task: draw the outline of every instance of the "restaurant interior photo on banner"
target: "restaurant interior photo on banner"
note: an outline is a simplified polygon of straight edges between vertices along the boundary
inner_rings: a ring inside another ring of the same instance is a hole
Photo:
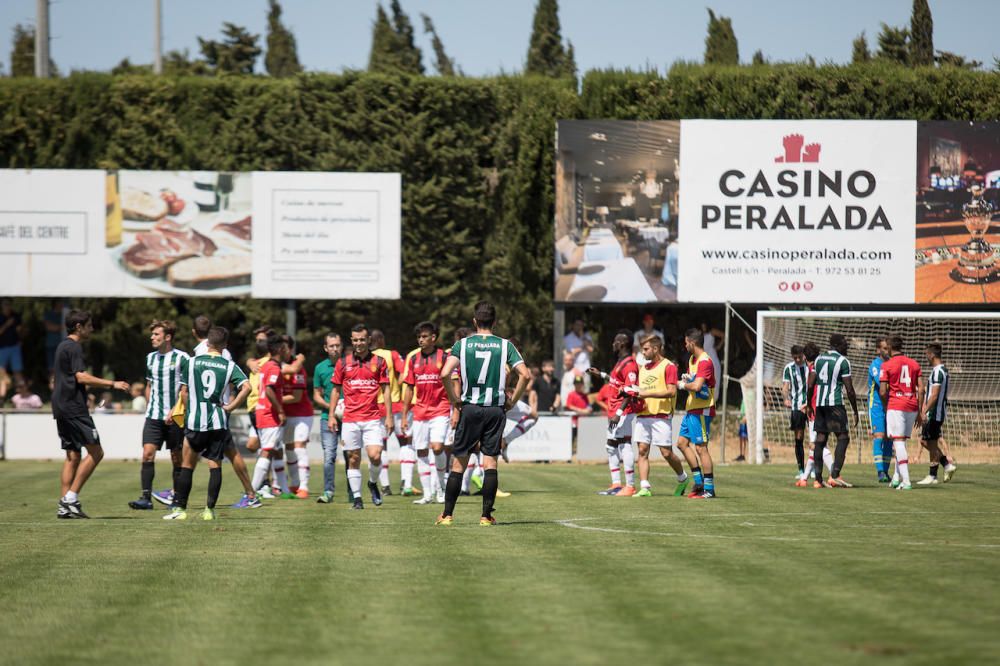
[[[915,257],[916,267],[915,299],[917,303],[1000,303],[1000,261],[990,235],[1000,233],[1000,123],[922,122],[918,124],[917,159],[917,201]]]
[[[680,121],[611,121],[567,120],[558,122],[556,171],[555,250],[555,301],[578,303],[622,303],[677,302],[678,220]]]

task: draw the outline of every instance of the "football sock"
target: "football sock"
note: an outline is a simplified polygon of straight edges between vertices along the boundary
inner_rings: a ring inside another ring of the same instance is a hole
[[[641,480],[640,483],[640,487],[643,489],[651,489],[651,485],[649,481],[647,480]]]
[[[696,488],[704,488],[704,478],[700,467],[693,467],[692,472],[694,483]]]
[[[619,452],[625,472],[625,483],[630,486],[634,486],[634,473],[635,453],[630,441],[619,445]]]
[[[886,461],[884,459],[882,453],[883,449],[882,438],[873,438],[873,460],[876,470],[880,474],[885,474],[888,466]]]
[[[890,463],[893,459],[893,447],[892,440],[886,436],[881,439],[881,455],[883,463],[883,470],[887,475],[890,467]]]
[[[688,480],[688,476],[687,473],[682,471],[676,475],[676,479],[679,484]]]
[[[173,467],[172,472],[172,488],[176,488],[176,486],[180,477],[180,474],[182,467],[178,465]]]
[[[893,444],[897,462],[897,468],[902,484],[906,485],[911,483],[908,469],[908,461],[905,441],[901,440],[895,440]]]
[[[284,460],[275,460],[272,464],[272,468],[274,475],[275,483],[280,491],[280,494],[290,493],[287,479]]]
[[[210,468],[209,473],[209,478],[207,502],[207,508],[214,509],[220,493],[222,484],[222,472],[221,468]]]
[[[823,465],[815,463],[817,458],[824,460],[826,454],[825,447],[826,441],[820,442],[817,438],[817,441],[814,445],[814,450],[812,458],[815,471],[815,477],[818,482],[823,482]]]
[[[253,472],[252,485],[255,491],[259,490],[264,484],[271,466],[271,460],[262,456],[258,456]]]
[[[487,517],[492,517],[493,508],[498,488],[498,474],[496,469],[484,470],[484,478],[482,492],[482,516]]]
[[[424,499],[430,498],[432,491],[432,478],[431,467],[425,456],[419,456],[417,459],[417,466]]]
[[[804,461],[805,457],[804,450],[804,442],[803,438],[796,438],[794,443],[795,449],[795,457],[800,475],[804,470]]]
[[[442,452],[433,454],[434,458],[434,463],[437,474],[439,488],[444,489],[446,485],[447,467],[447,455],[443,450]]]
[[[152,485],[155,475],[155,463],[151,461],[152,462],[142,462],[141,467],[141,472],[140,476],[141,480],[141,485],[142,497],[146,499],[150,498],[152,491]]]
[[[473,463],[470,461],[466,468],[461,477],[461,481],[460,492],[469,492],[470,482],[471,477],[474,471]],[[450,477],[449,482],[450,484]]]
[[[846,454],[849,443],[849,435],[846,433],[838,433],[837,438],[835,459],[831,471],[831,475],[835,478],[839,478],[845,462]]]
[[[936,479],[938,475],[939,465],[938,463],[932,463],[929,467],[929,474]]]
[[[416,455],[412,445],[407,444],[400,447],[400,468],[403,488],[408,489],[412,488],[412,482],[414,462]]]
[[[946,467],[949,465],[949,461],[945,455],[941,454],[939,459],[939,463],[944,466]]]
[[[832,470],[834,462],[834,454],[829,447],[824,446],[823,453],[823,459],[824,465],[828,472]]]
[[[347,469],[346,473],[347,475],[348,485],[353,498],[356,499],[361,497],[362,474],[360,469]]]
[[[310,477],[310,466],[307,451],[305,448],[297,450],[297,462],[296,464],[300,483],[298,484],[300,488],[308,490],[308,486]]]
[[[382,461],[379,469],[378,480],[379,484],[383,487],[390,487],[389,464],[388,456],[385,456]],[[388,450],[385,446],[382,450]]]
[[[175,488],[174,505],[186,510],[189,496],[192,488],[193,476],[193,469],[182,468],[179,477],[177,487]]]
[[[377,463],[370,461],[368,469],[369,471],[369,483],[378,483],[380,479],[382,468],[381,462]]]
[[[617,445],[607,444],[606,449],[612,485],[620,484],[621,480],[621,463]]]
[[[444,509],[442,513],[443,516],[449,516],[453,515],[455,505],[462,489],[462,474],[455,472],[451,472],[448,477],[445,492],[445,500]]]
[[[814,464],[814,458],[813,453],[810,453],[807,460],[806,465],[801,478],[806,479],[813,473],[815,465]]]
[[[298,468],[298,455],[294,448],[288,448],[286,451],[285,461],[286,459],[286,471],[288,478],[289,486],[297,488],[300,484]]]
[[[704,491],[707,493],[715,494],[714,477],[714,473],[704,473]]]
[[[64,502],[71,503],[78,501],[78,494],[72,491],[68,491],[63,498]]]

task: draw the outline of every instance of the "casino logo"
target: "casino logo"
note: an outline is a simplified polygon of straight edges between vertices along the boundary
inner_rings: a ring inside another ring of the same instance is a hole
[[[805,138],[800,134],[791,134],[785,136],[782,141],[785,154],[774,157],[774,163],[798,163],[802,162],[813,163],[819,162],[819,157],[821,149],[821,144],[817,143],[804,144]]]

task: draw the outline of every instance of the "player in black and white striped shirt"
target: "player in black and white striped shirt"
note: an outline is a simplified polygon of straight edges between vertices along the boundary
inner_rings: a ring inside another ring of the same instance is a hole
[[[945,465],[944,482],[950,481],[957,468],[940,449],[941,428],[946,417],[949,388],[949,374],[942,361],[942,346],[934,342],[926,347],[925,352],[928,361],[932,367],[926,383],[926,394],[924,402],[924,422],[921,435],[921,445],[929,451],[930,464],[929,475],[919,482],[918,485],[937,485],[939,465]]]
[[[183,430],[171,417],[180,392],[178,370],[181,360],[189,358],[187,353],[172,347],[176,328],[174,322],[167,320],[156,320],[150,324],[150,340],[153,350],[146,358],[146,395],[147,401],[146,418],[142,434],[141,497],[129,503],[130,508],[138,510],[152,510],[152,485],[155,474],[155,457],[158,450],[165,445],[169,451],[173,465],[173,484],[177,482],[181,467],[184,436]]]

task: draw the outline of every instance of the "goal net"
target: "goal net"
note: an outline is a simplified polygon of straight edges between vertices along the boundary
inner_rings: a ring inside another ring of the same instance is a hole
[[[842,333],[848,340],[853,382],[857,393],[860,418],[859,428],[852,429],[848,461],[872,462],[872,449],[868,411],[868,369],[876,354],[876,339],[898,333],[904,341],[904,353],[922,364],[925,378],[930,370],[923,350],[931,342],[941,343],[943,361],[950,374],[948,409],[942,437],[958,460],[966,462],[1000,462],[1000,313],[775,311],[760,311],[757,320],[758,347],[756,364],[755,421],[756,462],[763,462],[765,449],[777,461],[793,461],[794,435],[789,429],[789,410],[785,407],[782,392],[782,369],[791,359],[791,346],[814,342],[823,352],[829,348],[829,338],[832,333]],[[920,433],[914,432],[914,444]]]

